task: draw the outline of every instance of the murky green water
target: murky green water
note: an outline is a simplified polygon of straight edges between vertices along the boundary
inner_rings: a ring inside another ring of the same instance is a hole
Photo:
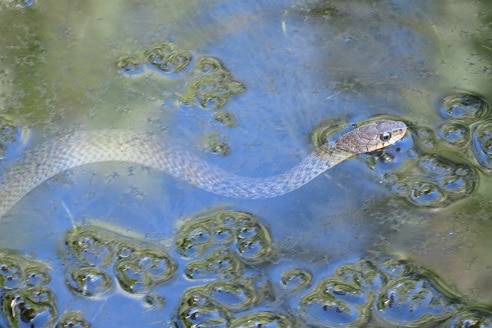
[[[492,155],[490,4],[486,1],[267,1],[243,2],[219,1],[153,2],[0,0],[0,101],[2,169],[10,165],[30,148],[68,131],[114,127],[131,131],[148,131],[191,150],[207,161],[244,176],[270,176],[296,165],[337,123],[351,124],[378,116],[406,121],[410,131],[402,141],[380,153],[362,155],[338,165],[297,191],[269,200],[235,200],[209,194],[159,172],[124,163],[96,164],[77,168],[47,181],[19,202],[0,222],[0,294],[2,298],[1,326],[48,327],[58,322],[62,327],[172,326],[297,327],[395,326],[492,327],[492,254],[491,185]]]

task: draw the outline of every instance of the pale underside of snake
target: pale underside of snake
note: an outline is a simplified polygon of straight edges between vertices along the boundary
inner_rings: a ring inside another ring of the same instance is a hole
[[[118,130],[86,131],[71,133],[39,145],[3,172],[0,182],[0,217],[4,216],[15,204],[34,188],[48,179],[62,172],[78,166],[97,162],[118,161],[135,163],[165,172],[177,179],[183,180],[204,190],[227,197],[256,199],[280,196],[301,187],[325,171],[355,154],[377,150],[392,144],[401,139],[406,131],[406,125],[401,121],[380,120],[359,127],[339,137],[332,145],[326,144],[311,153],[297,165],[288,171],[274,176],[253,178],[236,175],[209,164],[195,155],[181,148],[167,144],[153,135],[146,133],[137,134]]]

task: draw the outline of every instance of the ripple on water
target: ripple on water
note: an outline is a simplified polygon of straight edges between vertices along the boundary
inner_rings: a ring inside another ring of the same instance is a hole
[[[58,323],[57,328],[90,328],[91,324],[85,319],[83,313],[78,311],[74,311],[73,310],[63,313],[63,314],[60,319],[59,324]]]
[[[140,58],[136,55],[130,55],[132,56],[128,56],[122,57],[117,61],[116,66],[119,71],[127,75],[134,75],[138,74],[143,73],[144,69],[143,62],[141,58]]]
[[[232,127],[236,124],[236,120],[233,114],[225,111],[216,111],[213,116],[216,121],[227,127]]]
[[[0,290],[9,290],[31,286],[41,286],[50,282],[51,278],[48,272],[48,266],[40,262],[33,261],[21,256],[15,252],[4,250],[0,250]]]
[[[148,293],[152,288],[165,282],[174,276],[176,269],[175,263],[169,255],[158,247],[154,247],[143,242],[129,238],[101,228],[88,226],[81,226],[70,230],[65,236],[66,253],[66,261],[72,265],[67,265],[67,284],[72,291],[83,296],[97,296],[109,292],[116,281],[122,289],[131,294],[141,294]]]
[[[31,327],[53,327],[57,318],[57,309],[55,305],[55,297],[51,290],[45,287],[35,286],[37,287],[28,287],[5,293],[2,298],[2,308],[4,317],[7,319],[11,327],[20,327],[19,323],[27,324]]]
[[[446,123],[441,126],[438,131],[438,136],[443,140],[453,146],[458,147],[463,147],[467,145],[470,140],[470,134],[468,128],[463,125],[455,123]]]
[[[185,69],[192,60],[192,56],[190,52],[186,50],[179,48],[173,43],[168,42],[161,45],[150,50],[145,51],[145,55],[144,56],[148,63],[159,70],[165,73],[177,73]]]
[[[334,119],[332,118],[327,120],[323,121],[315,127],[311,136],[311,141],[316,148],[320,148],[323,145],[327,143],[332,143],[335,141],[336,137],[340,135],[347,126],[346,122],[341,119]]]
[[[221,247],[211,252],[205,256],[203,260],[196,260],[189,263],[186,267],[184,272],[187,279],[197,280],[218,278],[227,279],[236,277],[239,273],[243,271],[244,264],[237,253],[230,249]]]
[[[465,152],[465,159],[474,164],[478,164],[478,168],[485,173],[489,174],[492,167],[492,128],[490,106],[481,98],[477,96],[469,94],[459,93],[445,98],[441,101],[440,114],[449,121],[443,124],[438,132],[439,137],[458,152],[460,148],[467,146],[471,142],[470,152]]]
[[[313,290],[302,297],[300,301],[300,311],[304,319],[314,325],[326,327],[346,327],[350,325],[359,327],[364,325],[368,318],[360,313],[367,312],[368,298],[364,290],[355,284],[349,283],[337,278],[330,278],[324,279],[317,284]]]
[[[481,309],[467,309],[457,313],[442,326],[444,328],[488,328],[492,327],[492,312]]]
[[[457,93],[446,96],[440,102],[439,112],[443,118],[469,123],[474,122],[490,115],[488,105],[480,96],[464,93]]]
[[[230,281],[220,280],[203,286],[207,291],[208,298],[215,303],[220,305],[229,310],[236,311],[243,311],[252,307],[258,300],[257,290],[251,280],[247,279],[241,279],[239,280],[234,280]]]
[[[420,206],[433,207],[437,207],[444,206],[446,199],[446,194],[439,189],[438,185],[431,181],[428,182],[424,181],[420,178],[416,178],[410,186],[410,192],[407,198],[414,204]]]
[[[169,42],[165,42],[160,45],[151,49],[147,49],[137,53],[121,57],[116,63],[116,67],[122,74],[131,75],[136,75],[144,72],[145,68],[149,69],[149,68],[168,76],[174,75],[184,70],[190,63],[192,59],[192,54],[188,51],[179,47],[175,43]]]
[[[460,314],[467,305],[458,301],[459,297],[435,275],[409,260],[398,257],[381,256],[377,258],[363,258],[356,262],[339,264],[333,270],[329,267],[325,270],[332,273],[326,274],[318,271],[312,278],[316,283],[310,288],[300,292],[292,290],[287,295],[279,271],[273,270],[272,283],[290,303],[289,312],[308,326],[325,327],[346,327],[350,326],[359,327],[367,326],[400,327],[433,327],[453,318],[454,322],[464,321]],[[281,272],[294,272],[297,264],[288,264]],[[489,314],[479,314],[484,318],[489,318]]]
[[[435,148],[436,148],[436,140],[435,135],[433,130],[427,127],[416,127],[415,129],[415,133],[417,137],[416,140],[424,149],[431,150]]]
[[[383,178],[389,183],[391,191],[396,195],[403,197],[416,206],[423,207],[437,208],[446,206],[473,193],[477,186],[479,181],[479,177],[476,171],[471,167],[465,164],[459,164],[440,156],[433,154],[422,154],[420,158],[412,159],[407,159],[407,163],[397,170],[384,173]]]
[[[105,234],[100,231],[89,229],[83,229],[81,230],[73,229],[68,231],[65,237],[65,243],[70,253],[76,257],[78,261],[88,265],[105,265],[109,264],[115,255],[115,242]]]
[[[234,328],[249,328],[272,327],[291,328],[298,327],[294,319],[288,316],[283,314],[270,311],[261,311],[247,314],[231,320],[229,327]]]
[[[472,136],[473,152],[475,157],[481,169],[487,173],[492,173],[492,120],[487,120],[476,124],[473,128]]]
[[[373,261],[365,259],[363,259],[355,263],[347,264],[343,264],[337,267],[335,272],[342,280],[354,284],[364,290],[370,290],[374,291],[380,288],[386,284],[388,280],[388,278],[381,268]]]
[[[130,293],[145,293],[155,286],[163,283],[172,278],[176,269],[174,262],[167,253],[155,248],[137,247],[131,255],[123,258],[118,258],[113,268],[120,286],[126,291]]]
[[[194,241],[220,245],[209,252],[195,253],[191,260],[206,266],[206,259],[212,259],[210,272],[223,265],[221,258],[237,258],[240,266],[252,268],[257,265],[272,266],[270,270],[252,270],[253,274],[244,274],[243,268],[228,276],[209,275],[204,282],[192,278],[187,281],[204,284],[190,287],[183,291],[172,318],[177,326],[190,327],[257,327],[262,326],[297,327],[301,325],[321,327],[373,326],[396,327],[490,327],[492,316],[488,310],[467,302],[457,294],[436,275],[410,260],[395,256],[370,257],[315,269],[310,264],[294,262],[284,263],[272,262],[270,254],[261,262],[245,263],[230,246],[238,238],[251,238],[258,235],[262,229],[251,215],[240,212],[226,211],[220,215],[208,216],[200,222],[189,221],[196,228],[205,223],[210,223],[210,237]],[[71,276],[70,289],[78,296],[96,296],[106,293],[104,285],[112,286],[117,266],[132,260],[132,269],[125,272],[129,288],[121,288],[130,294],[146,291],[141,300],[149,310],[161,310],[165,299],[148,288],[139,289],[143,281],[155,279],[169,273],[167,258],[163,250],[104,230],[97,234],[98,227],[78,227],[83,237],[88,235],[82,231],[88,229],[102,241],[112,238],[116,246],[114,258],[105,267],[100,264],[89,266],[78,260],[79,267],[66,269]],[[16,328],[20,322],[37,327],[54,327],[58,316],[55,294],[44,284],[48,283],[46,266],[11,252],[0,251],[0,259],[5,263],[16,263],[16,284],[2,288],[2,321]],[[67,311],[59,318],[58,327],[90,327],[80,312]],[[77,265],[77,258],[68,253],[68,264]],[[190,235],[186,226],[181,228],[182,236],[186,238]],[[222,236],[214,232],[226,229],[231,232]],[[235,271],[230,263],[225,265],[230,273]],[[238,224],[243,224],[241,228],[233,228]],[[160,283],[156,280],[149,285]]]
[[[394,144],[380,152],[377,161],[372,160],[375,154],[364,155],[371,167],[388,185],[390,189],[396,196],[404,198],[412,204],[421,207],[437,208],[447,206],[472,194],[477,188],[480,177],[476,168],[489,175],[492,170],[492,127],[489,106],[482,98],[471,94],[460,93],[446,96],[440,103],[439,110],[445,120],[436,132],[428,127],[411,127],[413,146],[407,145],[410,134],[399,142],[396,149]]]
[[[217,58],[209,56],[203,56],[197,59],[196,63],[191,75],[193,77],[191,81],[187,86],[186,90],[181,95],[180,100],[186,105],[191,105],[198,104],[201,108],[209,110],[215,110],[224,107],[231,97],[244,93],[246,89],[244,85],[240,82],[235,80],[232,75]]]
[[[92,297],[102,296],[110,291],[112,287],[112,279],[104,270],[94,267],[77,267],[79,268],[70,269],[67,278],[67,284],[73,292],[81,296]]]
[[[228,144],[224,141],[219,139],[218,137],[214,135],[207,138],[206,143],[206,149],[212,153],[218,155],[223,156],[227,156],[230,152],[230,148]]]
[[[232,251],[240,258],[242,262],[250,264],[263,262],[268,260],[272,256],[273,252],[272,241],[268,229],[258,221],[258,219],[249,213],[232,211],[220,211],[218,213],[196,219],[183,226],[183,228],[177,233],[176,244],[178,251],[184,256],[191,259],[200,257],[205,254],[213,251],[218,248],[222,249],[226,248]]]
[[[428,280],[422,277],[417,277],[410,276],[390,281],[385,287],[377,293],[373,310],[373,314],[378,317],[379,322],[385,322],[400,326],[414,326],[425,327],[434,322],[438,322],[449,317],[457,309],[452,301],[436,290]]]
[[[40,262],[34,261],[20,255],[14,252],[5,250],[0,250],[0,290],[2,297],[2,310],[3,316],[9,323],[13,327],[17,327],[19,322],[23,322],[27,325],[38,327],[48,327],[53,325],[57,317],[57,310],[53,293],[46,285],[50,282],[51,278],[48,272],[48,266]]]
[[[229,327],[229,323],[232,315],[228,309],[221,305],[209,299],[207,292],[208,290],[205,285],[201,287],[193,287],[186,290],[182,296],[180,305],[178,311],[178,317],[180,322],[186,327],[217,327],[224,328]]]
[[[20,285],[24,283],[24,273],[22,269],[16,264],[7,258],[2,260],[0,264],[0,277],[1,277],[0,281],[2,289],[12,289],[20,287]]]
[[[280,285],[284,288],[293,292],[296,291],[301,291],[305,290],[311,286],[312,281],[313,277],[311,272],[307,270],[299,268],[292,268],[282,272],[280,280]]]

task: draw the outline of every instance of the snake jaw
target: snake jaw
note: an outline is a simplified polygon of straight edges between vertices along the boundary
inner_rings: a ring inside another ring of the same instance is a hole
[[[338,138],[335,142],[336,148],[353,154],[365,153],[381,149],[393,144],[404,136],[407,128],[405,124],[401,121],[383,120],[379,120],[359,127]]]

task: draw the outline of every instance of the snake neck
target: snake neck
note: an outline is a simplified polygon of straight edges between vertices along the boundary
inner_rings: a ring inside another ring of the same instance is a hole
[[[325,143],[315,150],[309,155],[316,157],[320,161],[328,163],[334,163],[329,167],[331,167],[355,155],[354,153],[345,150],[337,147],[336,145],[332,146],[327,143]]]
[[[199,185],[199,181],[204,180],[192,178],[190,181],[189,177],[182,177],[183,179],[204,189],[213,193],[229,197],[236,198],[259,199],[276,197],[288,193],[301,187],[332,167],[352,156],[353,154],[334,147],[323,146],[306,156],[301,162],[291,169],[283,173],[269,177],[253,178],[233,174],[211,166],[203,167],[201,172],[214,179],[214,183],[206,185]]]

